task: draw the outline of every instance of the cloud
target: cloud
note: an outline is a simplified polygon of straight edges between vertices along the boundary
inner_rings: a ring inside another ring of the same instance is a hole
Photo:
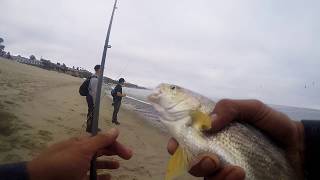
[[[155,86],[161,82],[175,83],[194,90],[211,97],[258,98],[270,103],[309,107],[320,108],[320,73],[318,69],[320,65],[320,37],[318,33],[320,29],[320,24],[318,20],[320,13],[317,8],[320,4],[318,1],[278,1],[274,0],[262,2],[250,0],[238,1],[234,0],[218,1],[205,0],[201,1],[183,0],[185,1],[120,0],[115,17],[110,42],[112,47],[108,52],[105,75],[115,78],[123,76],[129,81],[150,87]],[[0,24],[0,34],[4,37],[7,50],[27,56],[32,54],[56,61],[64,62],[70,66],[76,65],[92,70],[93,66],[101,61],[101,55],[113,2],[101,0],[89,1],[81,0],[57,1],[30,0],[26,3],[19,0],[1,0],[0,5],[1,9]]]

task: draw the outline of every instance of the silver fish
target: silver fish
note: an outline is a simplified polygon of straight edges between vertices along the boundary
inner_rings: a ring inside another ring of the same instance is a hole
[[[223,166],[230,164],[242,167],[245,171],[246,175],[246,179],[253,180],[292,180],[297,179],[295,172],[285,156],[284,150],[279,147],[265,135],[257,129],[247,124],[236,122],[231,123],[226,127],[217,133],[209,135],[203,131],[208,129],[212,126],[209,114],[214,108],[216,102],[181,87],[167,84],[160,84],[149,97],[149,100],[157,111],[159,112],[161,121],[165,126],[169,132],[179,143],[179,147],[175,153],[171,158],[168,164],[166,175],[167,180],[173,179],[188,171],[191,167],[192,162],[196,161],[199,155],[212,153],[218,155]]]

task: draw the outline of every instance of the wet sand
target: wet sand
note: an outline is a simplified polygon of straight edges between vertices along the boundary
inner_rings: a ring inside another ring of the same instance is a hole
[[[85,98],[79,95],[78,89],[83,80],[81,79],[57,72],[44,70],[39,68],[14,62],[0,58],[0,163],[5,163],[30,160],[34,156],[49,145],[55,142],[72,137],[81,135],[85,133],[84,125],[87,111]],[[122,125],[118,126],[121,133],[119,138],[121,142],[129,146],[134,150],[134,155],[132,159],[128,161],[120,160],[121,164],[121,168],[113,171],[109,171],[114,179],[164,179],[165,170],[169,156],[166,150],[166,143],[169,138],[167,135],[148,123],[134,112],[121,108],[119,115],[119,119]],[[112,105],[110,99],[104,96],[102,103],[99,126],[103,131],[115,126],[111,124]],[[194,179],[187,175],[179,179]],[[119,159],[116,156],[111,158]]]

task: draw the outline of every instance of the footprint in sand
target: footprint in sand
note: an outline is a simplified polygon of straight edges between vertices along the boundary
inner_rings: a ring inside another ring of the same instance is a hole
[[[64,127],[65,130],[68,135],[74,135],[78,133],[80,131],[74,128]]]
[[[12,105],[15,104],[14,102],[6,100],[5,102],[4,100],[4,103]]]
[[[27,113],[23,113],[23,116],[26,117],[30,117],[31,115]]]
[[[44,120],[50,123],[53,123],[54,125],[55,121],[51,119],[46,119]]]
[[[48,131],[44,130],[39,130],[38,133],[39,136],[40,134],[40,138],[45,141],[49,141],[53,140],[52,135],[52,133]]]
[[[10,154],[6,155],[6,157],[2,159],[2,162],[17,162],[22,160],[24,159],[20,156],[16,154]]]
[[[137,135],[135,133],[135,136],[139,142],[141,142],[142,149],[143,148],[147,147],[146,146],[146,145],[142,139],[141,141],[141,138]]]
[[[27,124],[23,124],[22,126],[21,124],[21,129],[27,130],[28,129],[32,129],[33,127]]]
[[[131,168],[133,167],[130,168],[130,167],[123,166],[123,169],[128,170],[126,171],[137,172],[140,174],[146,174],[151,177],[151,172],[150,174],[149,170],[148,170],[143,166],[135,167]]]
[[[19,142],[21,143],[20,148],[29,149],[27,150],[39,149],[39,143],[33,140],[27,139],[26,138],[23,142]]]
[[[0,124],[0,135],[4,136],[8,136],[12,134],[17,128],[16,124],[17,122],[17,117],[13,114],[8,112],[2,111],[0,109],[0,115],[1,119]]]
[[[12,145],[8,143],[4,143],[2,142],[0,147],[0,151],[1,153],[10,151],[11,149],[12,151]]]
[[[44,130],[40,130],[39,129],[38,134],[44,136],[52,135],[52,133],[48,131]]]
[[[115,179],[120,180],[134,180],[138,178],[127,175],[122,175],[124,174],[114,177]]]
[[[61,124],[57,124],[58,127],[64,128],[65,126]]]

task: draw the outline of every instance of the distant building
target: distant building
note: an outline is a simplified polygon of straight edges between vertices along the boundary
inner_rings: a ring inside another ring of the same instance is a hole
[[[35,60],[28,59],[30,58],[23,57],[19,55],[17,56],[12,56],[12,59],[20,63],[31,65],[40,66],[42,65],[41,61],[34,59]]]
[[[57,70],[57,64],[53,63],[49,60],[48,60],[41,58],[40,63],[41,61],[41,67],[45,69],[52,70]]]

